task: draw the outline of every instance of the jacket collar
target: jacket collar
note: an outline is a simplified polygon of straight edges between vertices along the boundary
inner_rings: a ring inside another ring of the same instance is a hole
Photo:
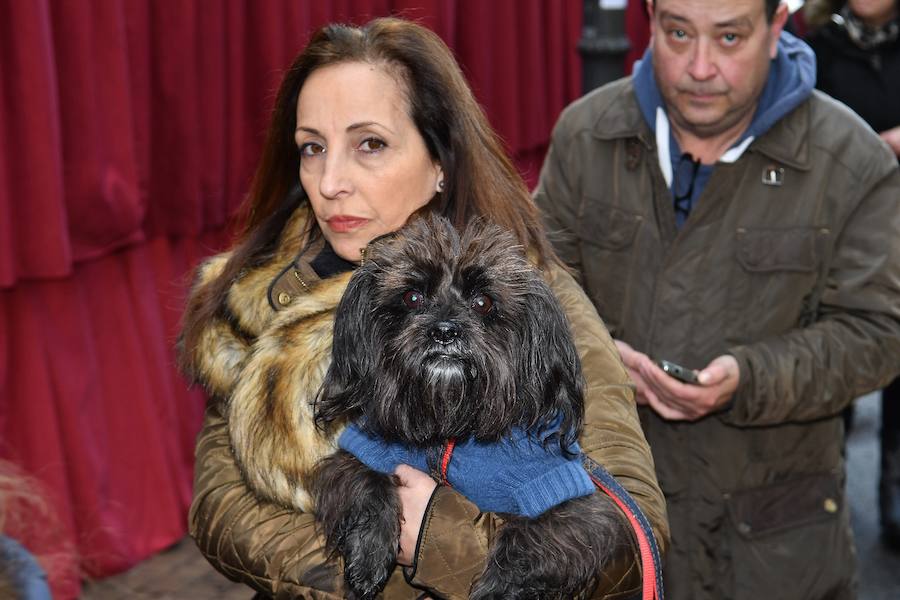
[[[809,98],[795,109],[783,117],[749,146],[748,151],[761,153],[776,162],[807,171],[810,167],[809,135],[810,131],[810,117]],[[613,96],[599,107],[592,128],[592,135],[598,139],[607,140],[636,137],[648,148],[655,149],[655,137],[643,117],[637,102],[631,77],[614,84]]]
[[[810,103],[808,99],[791,112],[784,116],[764,134],[755,140],[748,150],[765,155],[775,161],[800,170],[810,170]]]
[[[653,147],[653,134],[642,116],[636,99],[632,77],[613,84],[615,88],[614,95],[609,101],[604,103],[598,112],[592,128],[592,133],[596,138],[604,140],[637,137],[649,148]]]

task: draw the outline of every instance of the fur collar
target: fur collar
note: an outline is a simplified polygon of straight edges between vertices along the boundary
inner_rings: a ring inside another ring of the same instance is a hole
[[[243,273],[231,284],[223,310],[205,329],[191,356],[192,371],[189,375],[203,386],[211,397],[225,403],[233,451],[246,480],[258,494],[284,505],[307,511],[311,509],[311,501],[306,489],[306,482],[316,461],[336,450],[336,439],[343,427],[329,433],[318,430],[313,422],[312,403],[331,360],[332,332],[335,309],[351,276],[350,272],[312,283],[285,308],[277,312],[268,301],[269,285],[296,257],[305,243],[309,211],[302,206],[292,216],[271,259],[261,266]],[[221,274],[230,254],[225,253],[213,257],[200,266],[191,297]]]

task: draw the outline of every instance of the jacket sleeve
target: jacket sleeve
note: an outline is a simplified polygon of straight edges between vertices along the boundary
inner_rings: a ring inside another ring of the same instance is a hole
[[[324,550],[324,541],[316,534],[312,515],[299,513],[258,499],[244,482],[230,449],[227,424],[216,403],[210,402],[196,448],[194,496],[189,515],[189,529],[202,553],[212,565],[229,579],[244,583],[277,599],[339,600],[344,597],[342,573],[337,562],[327,560]]]
[[[669,533],[664,498],[656,480],[652,456],[641,429],[634,402],[634,390],[613,343],[590,301],[572,277],[559,266],[547,271],[548,282],[565,310],[574,334],[586,382],[586,404],[585,426],[580,442],[583,450],[608,470],[632,495],[652,524],[661,552],[667,547]],[[424,520],[417,551],[415,568],[406,574],[409,581],[450,599],[465,598],[472,580],[482,572],[494,532],[502,525],[502,520],[493,514],[480,512],[477,507],[452,489],[439,487],[432,498]],[[635,547],[627,550],[606,572],[594,597],[637,590],[640,585],[640,562]]]
[[[874,157],[871,163],[879,165],[880,176],[870,176],[870,185],[859,184],[861,199],[851,212],[837,238],[822,289],[815,323],[760,342],[731,348],[728,352],[736,357],[740,368],[740,382],[730,409],[719,415],[724,421],[738,425],[765,425],[793,421],[807,421],[835,415],[856,397],[885,386],[900,372],[900,194],[900,174],[895,163],[886,159],[879,163]]]

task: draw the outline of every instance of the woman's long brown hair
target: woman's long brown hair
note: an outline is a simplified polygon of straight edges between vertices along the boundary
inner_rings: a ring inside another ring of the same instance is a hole
[[[445,188],[428,206],[448,217],[460,228],[474,217],[485,217],[513,232],[523,246],[535,252],[541,265],[555,260],[529,192],[474,97],[450,50],[436,34],[414,23],[394,18],[381,18],[361,28],[333,23],[318,30],[295,60],[280,85],[266,141],[242,213],[243,227],[231,256],[220,276],[196,294],[186,312],[180,345],[182,361],[189,355],[207,321],[222,309],[227,290],[239,273],[267,261],[274,249],[286,221],[297,207],[308,200],[299,182],[299,151],[294,141],[297,99],[306,79],[314,70],[333,64],[358,61],[382,65],[396,73],[405,84],[411,118],[423,138],[431,158],[439,162],[444,174]],[[319,233],[313,220],[311,235]]]

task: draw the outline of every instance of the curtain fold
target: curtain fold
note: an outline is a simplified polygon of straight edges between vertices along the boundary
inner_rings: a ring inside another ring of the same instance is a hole
[[[243,0],[172,2],[141,0],[0,0],[0,125],[0,458],[12,461],[43,483],[60,523],[53,539],[76,549],[70,561],[85,576],[100,577],[125,569],[183,536],[190,497],[194,439],[203,415],[204,398],[185,384],[175,370],[173,346],[191,269],[204,257],[228,245],[230,219],[246,194],[281,75],[316,27],[333,20],[361,24],[377,16],[400,14],[433,29],[451,46],[484,109],[530,184],[535,183],[557,113],[580,92],[580,68],[576,48],[581,25],[580,0],[333,0]],[[77,597],[78,581],[61,568],[51,579],[55,598]],[[37,554],[53,553],[50,541],[22,539]]]

